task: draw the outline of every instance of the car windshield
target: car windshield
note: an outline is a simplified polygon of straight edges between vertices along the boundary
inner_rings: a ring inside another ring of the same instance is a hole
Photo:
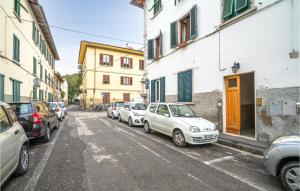
[[[142,103],[139,103],[132,105],[132,109],[135,110],[146,110],[147,109],[147,105]]]
[[[27,103],[29,104],[25,103],[18,103],[16,104],[11,104],[11,106],[16,114],[18,116],[23,115],[27,115],[32,113],[32,108],[31,104]]]
[[[61,108],[65,108],[65,104],[63,103],[59,103],[59,105]]]
[[[169,106],[173,116],[176,117],[196,117],[195,113],[193,111],[189,106],[183,105],[171,105]]]
[[[115,107],[121,107],[125,104],[122,102],[116,102],[115,105]]]
[[[52,109],[54,109],[58,106],[54,103],[49,103],[49,105],[50,105]]]

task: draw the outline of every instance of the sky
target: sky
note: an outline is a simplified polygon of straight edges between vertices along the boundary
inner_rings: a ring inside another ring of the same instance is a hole
[[[126,42],[122,42],[95,36],[74,33],[51,27],[52,26],[56,26],[79,31],[106,36],[112,37],[129,41],[143,43],[143,10],[128,3],[131,0],[38,0],[45,12],[59,56],[60,56],[60,61],[56,61],[56,70],[60,72],[62,75],[75,73],[77,72],[79,47],[80,47],[80,41],[84,40],[126,47]],[[143,45],[129,43],[128,45],[139,50]]]

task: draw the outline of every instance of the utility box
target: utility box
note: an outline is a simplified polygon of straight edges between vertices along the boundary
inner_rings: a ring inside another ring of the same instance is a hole
[[[283,105],[281,100],[271,100],[273,101],[269,101],[269,115],[282,115],[283,113]]]
[[[286,100],[288,101],[283,101],[283,115],[287,116],[288,115],[296,115],[296,101]]]

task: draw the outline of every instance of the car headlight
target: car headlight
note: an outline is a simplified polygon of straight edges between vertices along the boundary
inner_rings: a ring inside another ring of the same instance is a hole
[[[140,113],[133,112],[134,116],[138,116],[137,117],[142,115],[138,114]]]
[[[192,126],[191,125],[190,130],[193,134],[194,133],[200,132],[200,129],[198,127]]]

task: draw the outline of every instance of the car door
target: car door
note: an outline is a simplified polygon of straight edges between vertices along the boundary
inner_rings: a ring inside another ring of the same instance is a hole
[[[149,109],[146,114],[147,116],[146,115],[148,123],[150,126],[150,128],[156,130],[156,126],[155,122],[156,116],[156,112],[158,104],[151,104],[149,107]]]
[[[50,123],[51,130],[53,128],[54,128],[57,123],[57,118],[56,114],[52,109],[48,103],[44,103],[44,105],[46,112],[48,116],[48,120]]]
[[[162,133],[170,135],[170,113],[167,105],[165,104],[159,104],[159,105],[156,112],[156,116],[155,123],[158,131],[162,132]]]
[[[124,105],[120,108],[119,113],[119,114],[122,120],[126,119],[125,118],[125,105]]]
[[[13,169],[18,160],[18,140],[19,140],[18,136],[20,133],[18,129],[14,127],[12,123],[9,119],[8,115],[4,107],[0,105],[0,155],[1,161],[0,159],[1,167],[1,180],[9,175]]]

